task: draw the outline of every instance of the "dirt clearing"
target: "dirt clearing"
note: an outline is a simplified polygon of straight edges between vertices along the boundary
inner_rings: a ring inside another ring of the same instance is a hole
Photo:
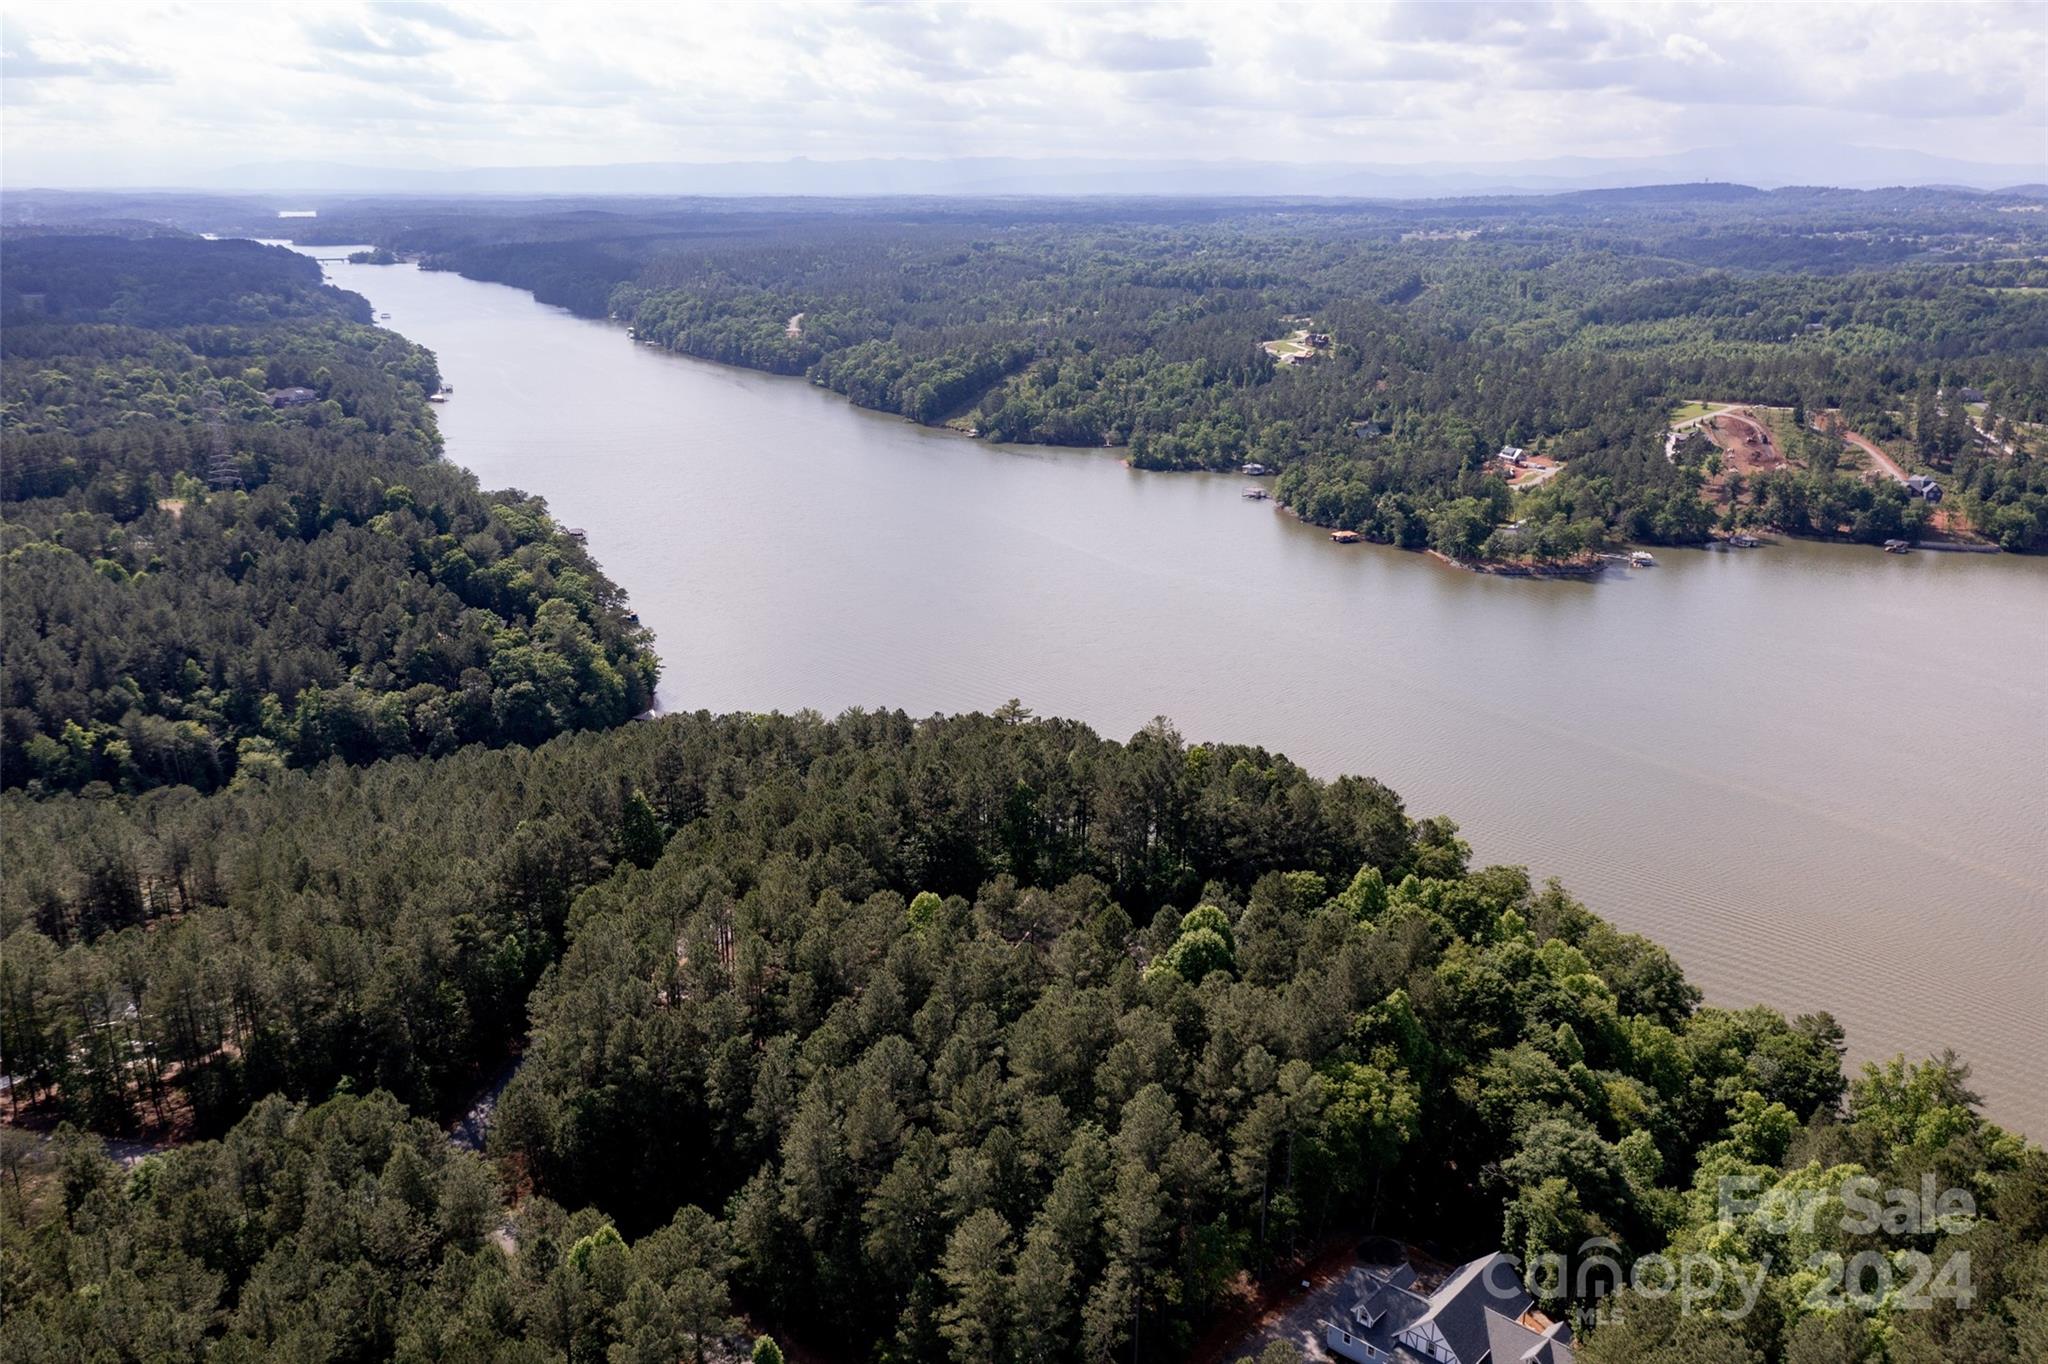
[[[1724,473],[1740,473],[1747,477],[1788,467],[1788,460],[1774,442],[1770,430],[1753,416],[1743,411],[1729,410],[1715,415],[1702,424],[1709,437],[1722,453]]]

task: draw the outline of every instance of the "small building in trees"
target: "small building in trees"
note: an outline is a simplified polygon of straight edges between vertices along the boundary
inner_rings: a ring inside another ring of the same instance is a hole
[[[319,401],[319,395],[314,389],[298,386],[292,386],[271,391],[268,396],[271,407],[279,409],[308,405]]]

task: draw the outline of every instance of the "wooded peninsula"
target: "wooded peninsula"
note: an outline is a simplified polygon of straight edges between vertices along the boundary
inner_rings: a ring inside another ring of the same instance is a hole
[[[763,1335],[816,1359],[1180,1361],[1318,1253],[1378,1231],[1442,1257],[1713,1254],[1758,1276],[1755,1310],[1722,1313],[1571,1277],[1531,1289],[1557,1319],[1590,1308],[1577,1353],[1589,1361],[2002,1361],[2048,1350],[2048,1154],[1985,1119],[1953,1054],[1846,1069],[1832,1018],[1706,1006],[1669,954],[1514,867],[1476,867],[1457,829],[1364,776],[1322,780],[1263,748],[1191,741],[1161,719],[1121,743],[1013,704],[986,715],[673,715],[647,720],[656,660],[624,597],[536,496],[489,491],[438,457],[435,361],[286,249],[107,226],[8,238],[0,367],[6,658],[0,803],[0,1032],[9,1080],[0,1146],[0,1336],[10,1360],[733,1359]],[[2039,545],[2048,498],[2030,443],[2048,408],[2038,267],[2004,258],[2041,228],[1997,197],[1753,195],[1686,190],[1548,204],[1464,233],[1477,208],[1089,209],[720,208],[322,218],[322,230],[625,318],[651,343],[811,376],[861,402],[1006,438],[1118,444],[1148,468],[1274,464],[1297,511],[1396,543],[1481,551],[1510,512],[1549,553],[1709,533],[1706,457],[1664,455],[1680,394],[1802,406],[1897,444],[1974,422],[1942,474],[1975,531]],[[1975,1211],[1890,1234],[1722,1216],[1724,1179],[1792,1199],[1858,1178],[1966,1191]],[[1817,1265],[1869,1253],[1968,1265],[1968,1300],[1816,1292]],[[1555,453],[1565,472],[1521,493],[1493,471],[1501,441]],[[1879,484],[1811,468],[1782,475],[1810,493],[1913,509]],[[510,1071],[478,1152],[444,1130]],[[1302,332],[1296,364],[1257,345]]]
[[[803,376],[864,406],[1000,441],[1114,447],[1141,469],[1279,470],[1275,497],[1309,522],[1462,560],[1564,561],[1627,543],[1694,544],[1753,531],[1858,541],[1927,540],[2039,551],[2048,541],[2048,269],[2039,192],[1774,190],[1705,183],[1527,198],[1411,202],[1093,200],[917,201],[336,202],[301,240],[360,243],[481,280],[509,283],[584,316],[620,318],[639,341],[726,363]],[[1762,457],[1694,432],[1686,418],[1725,404],[1762,409],[1777,435]],[[232,204],[183,205],[179,221],[273,231]],[[1939,485],[1937,505],[1907,475]],[[1876,444],[1892,468],[1846,437]]]

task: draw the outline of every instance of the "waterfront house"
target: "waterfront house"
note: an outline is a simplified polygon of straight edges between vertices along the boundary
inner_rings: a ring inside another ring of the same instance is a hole
[[[319,394],[310,388],[294,386],[271,391],[268,395],[270,405],[274,408],[287,408],[312,404],[319,401]]]
[[[1940,503],[1944,494],[1940,486],[1933,478],[1923,475],[1917,475],[1907,478],[1905,485],[1910,495],[1923,499],[1930,503]]]
[[[1353,1269],[1339,1316],[1325,1323],[1325,1342],[1332,1354],[1364,1364],[1573,1364],[1570,1327],[1541,1314],[1522,1285],[1515,1261],[1497,1252],[1460,1266],[1432,1293],[1421,1293],[1414,1270],[1406,1264]]]

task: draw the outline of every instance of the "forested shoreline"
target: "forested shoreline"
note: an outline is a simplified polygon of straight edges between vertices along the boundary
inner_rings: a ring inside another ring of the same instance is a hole
[[[1716,481],[1712,459],[1666,459],[1663,433],[1675,407],[1702,398],[1829,413],[1947,485],[1950,514],[2009,551],[2048,548],[2048,469],[2038,457],[2048,416],[2048,309],[2037,204],[2027,196],[1922,189],[1858,192],[1699,185],[1525,199],[1402,203],[1155,201],[633,203],[557,210],[533,203],[427,211],[351,201],[312,229],[322,241],[370,240],[431,267],[528,289],[541,301],[630,324],[638,340],[708,359],[808,378],[859,405],[1010,442],[1114,447],[1145,470],[1277,468],[1279,499],[1310,522],[1460,559],[1568,559],[1625,542],[1699,544],[1718,531],[1757,529],[1873,543],[1916,532],[1923,508],[1840,446],[1783,472],[1797,503]],[[1527,492],[1510,489],[1494,453],[1525,446],[1565,465],[1563,475]],[[1914,417],[1966,388],[1984,435],[1944,439]],[[1306,358],[1269,348],[1298,329],[1329,339]]]
[[[536,742],[569,727],[618,724],[652,704],[655,657],[617,590],[531,496],[480,491],[472,474],[444,462],[427,398],[440,384],[431,354],[370,322],[367,301],[323,285],[318,264],[283,248],[185,238],[39,235],[8,240],[0,387],[5,403],[0,549],[5,555],[8,656],[0,739],[0,781],[63,790],[103,782],[128,790],[175,782],[211,790],[263,765],[450,752],[468,743]]]
[[[1549,1312],[1606,1307],[1578,1348],[1592,1362],[2000,1361],[2048,1349],[2048,1154],[1985,1120],[1952,1055],[1843,1070],[1844,1034],[1828,1015],[1707,1006],[1669,954],[1515,867],[1475,867],[1456,826],[1360,775],[1323,780],[1261,747],[1188,740],[1162,718],[1121,743],[1012,703],[991,714],[683,714],[627,724],[653,689],[653,658],[619,591],[526,494],[489,494],[435,456],[432,356],[363,322],[362,300],[320,286],[313,261],[251,244],[45,233],[6,248],[6,748],[0,752],[0,1042],[10,1075],[0,1136],[0,1342],[20,1360],[297,1359],[730,1360],[763,1332],[841,1360],[1181,1360],[1261,1281],[1292,1282],[1305,1255],[1381,1232],[1449,1261],[1502,1247],[1529,1262],[1711,1253],[1757,1277],[1755,1311],[1532,1283]],[[1973,1214],[1884,1236],[1720,1218],[1724,1178],[1793,1198],[1859,1177],[1966,1191]],[[1817,1300],[1814,1264],[1860,1254],[1966,1263],[1971,1295],[1919,1311],[1904,1291]],[[482,1154],[455,1148],[441,1128],[519,1050]],[[117,1164],[103,1137],[166,1147]]]
[[[1915,1188],[1922,1169],[1973,1192],[1986,1216],[1911,1241],[1924,1252],[1973,1251],[1980,1311],[1816,1313],[1798,1275],[1774,1271],[1764,1313],[1734,1325],[1649,1302],[1587,1346],[1592,1359],[1805,1359],[1808,1339],[1886,1340],[1889,1359],[2000,1359],[2048,1326],[2035,1270],[2048,1242],[2048,1160],[1980,1118],[1958,1062],[1872,1068],[1849,1084],[1831,1020],[1704,1007],[1668,955],[1513,868],[1474,869],[1448,821],[1414,819],[1376,782],[1321,782],[1262,750],[1187,743],[1162,722],[1121,744],[1013,709],[994,716],[684,716],[522,747],[277,773],[217,795],[0,797],[10,875],[0,906],[0,1011],[21,1104],[116,1131],[166,1115],[203,1140],[122,1173],[77,1139],[13,1153],[6,1336],[24,1359],[135,1335],[267,1354],[671,1358],[730,1331],[733,1311],[844,1358],[1178,1359],[1238,1282],[1337,1236],[1379,1227],[1451,1257],[1493,1247],[1571,1255],[1596,1236],[1623,1258],[1707,1243],[1721,1176],[1799,1187],[1866,1170]],[[528,1059],[493,1119],[488,1160],[452,1150],[428,1123],[526,1029]],[[97,1304],[65,1290],[80,1263],[120,1296]],[[1791,1247],[1766,1238],[1738,1248],[1781,1263]],[[136,883],[166,888],[148,902],[109,903]]]

